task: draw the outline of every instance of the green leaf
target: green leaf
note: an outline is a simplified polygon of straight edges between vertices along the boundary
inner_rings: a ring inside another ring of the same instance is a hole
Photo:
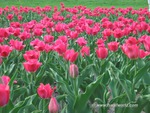
[[[92,95],[96,88],[100,83],[100,81],[103,75],[102,75],[98,77],[96,81],[93,82],[86,87],[86,91],[82,94],[78,96],[77,95],[77,99],[74,105],[74,109],[75,113],[83,113],[89,99],[91,95]]]
[[[39,110],[35,110],[35,111],[30,112],[32,113],[41,113],[43,111]]]
[[[1,108],[0,108],[2,111],[2,113],[7,113],[12,110],[14,106],[11,100],[9,100],[9,102],[5,107]]]
[[[28,105],[32,105],[32,103],[33,99],[37,96],[36,95],[37,94],[32,95],[24,99],[26,100],[22,101],[21,101],[15,106],[14,107],[9,113],[18,113],[20,110],[21,109]]]
[[[18,88],[13,90],[12,92],[12,96],[11,97],[13,101],[16,101],[16,99],[25,94],[25,92],[26,94],[28,89],[25,87],[18,87]]]
[[[115,71],[112,73],[115,73],[114,77],[115,75],[116,77],[116,78],[119,83],[122,87],[122,88],[126,94],[130,102],[131,101],[135,101],[136,94],[135,93],[133,85],[134,84],[130,83],[132,82],[126,79],[124,74],[117,68],[116,69],[115,65],[110,62],[112,69],[112,71]]]
[[[139,70],[133,80],[134,85],[135,84],[139,82],[138,81],[142,78],[143,74],[146,74],[147,72],[148,67],[149,69],[150,63],[148,63],[148,64]]]
[[[80,74],[78,78],[78,85],[80,88],[80,86],[83,82],[84,79],[91,74],[93,66],[95,65],[93,64],[87,66],[86,67]]]

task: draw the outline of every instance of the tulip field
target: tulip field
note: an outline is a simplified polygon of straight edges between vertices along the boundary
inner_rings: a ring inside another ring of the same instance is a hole
[[[60,3],[60,8],[48,6],[42,7],[22,7],[24,6],[17,7],[15,6],[0,8],[0,113],[150,113],[150,13],[147,8],[141,8],[137,10],[131,7],[123,8],[115,8],[114,6],[107,8],[98,7],[91,9],[81,5],[72,7],[67,7],[64,3]]]

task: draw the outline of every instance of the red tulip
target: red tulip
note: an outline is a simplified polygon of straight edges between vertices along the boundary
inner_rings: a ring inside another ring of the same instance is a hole
[[[79,33],[80,32],[74,31],[70,31],[69,36],[71,39],[76,39],[78,37]]]
[[[103,37],[107,37],[111,36],[112,32],[110,29],[104,29],[103,33],[102,31]]]
[[[29,72],[35,72],[39,69],[38,68],[43,64],[41,63],[36,60],[30,60],[28,61],[23,63],[23,65],[26,71]]]
[[[29,50],[28,52],[27,50],[23,56],[26,61],[33,60],[38,60],[40,56],[40,52],[33,50]]]
[[[114,42],[116,41],[108,43],[108,49],[113,52],[116,52],[118,50],[119,42]]]
[[[150,55],[150,53],[141,49],[139,51],[139,58],[144,58],[149,55]]]
[[[96,43],[98,47],[105,47],[104,40],[100,38],[101,39],[97,39]]]
[[[0,37],[8,38],[9,34],[10,35],[7,29],[3,28],[0,28]]]
[[[84,46],[88,43],[87,42],[84,38],[85,37],[81,37],[76,40],[76,41],[79,46]]]
[[[54,38],[54,36],[49,35],[45,35],[44,37],[44,41],[47,43],[49,43],[53,42]]]
[[[35,46],[37,46],[37,42],[38,44],[41,40],[40,41],[37,37],[36,39],[30,42],[30,45],[34,47]]]
[[[50,113],[58,113],[59,110],[59,106],[57,101],[55,97],[52,97],[49,104],[48,108]]]
[[[129,45],[123,44],[125,45],[121,46],[122,51],[129,57],[127,58],[133,59],[137,59],[139,56],[139,47],[136,45]]]
[[[145,36],[144,38],[143,36],[143,40],[144,48],[148,51],[150,51],[150,36]]]
[[[28,31],[23,31],[25,32],[20,33],[19,37],[21,40],[25,40],[30,38],[30,33],[26,32]]]
[[[22,16],[21,15],[17,15],[19,16],[17,17],[20,22],[22,20]]]
[[[80,51],[82,56],[84,57],[85,55],[88,56],[90,55],[90,48],[87,46],[83,46]]]
[[[55,25],[55,31],[58,32],[62,32],[63,31],[65,26],[63,25],[65,24],[59,23]]]
[[[96,51],[96,53],[98,57],[98,58],[103,59],[105,59],[108,55],[108,49],[104,47],[99,47]]]
[[[69,73],[72,78],[74,78],[78,76],[79,75],[78,66],[74,64],[71,64],[69,69]]]
[[[114,37],[116,38],[120,38],[124,35],[122,30],[118,28],[114,30],[113,33]]]
[[[25,44],[24,46],[22,41],[20,41],[11,39],[9,43],[13,48],[19,51],[21,51],[25,46]]]
[[[54,46],[53,46],[55,51],[59,53],[59,55],[60,55],[64,54],[66,50],[68,45],[64,43],[61,39],[57,39],[55,42]]]
[[[15,30],[14,28],[13,35],[15,36],[19,36],[20,34],[21,29],[20,28],[16,28]]]
[[[6,57],[11,53],[12,49],[12,48],[7,45],[0,45],[0,56],[5,57]]]
[[[6,105],[9,101],[10,95],[10,89],[8,84],[10,79],[8,80],[9,77],[3,76],[0,78],[0,107],[2,107]]]
[[[129,37],[129,38],[125,40],[125,43],[129,45],[131,45],[138,44],[138,40],[134,37]]]
[[[48,44],[45,44],[45,52],[47,53],[53,50],[53,46]]]
[[[69,60],[71,62],[75,62],[78,56],[78,52],[76,52],[72,49],[70,50],[66,50],[65,54],[64,55],[64,59]]]
[[[8,14],[7,18],[8,20],[12,20],[14,16],[12,15],[14,14]]]
[[[38,95],[42,98],[44,99],[48,99],[51,98],[52,95],[55,89],[56,88],[52,89],[54,88],[51,88],[50,84],[43,85],[45,84],[41,83],[40,84],[40,85],[37,90]]]
[[[67,36],[58,36],[58,39],[62,41],[63,43],[67,44],[68,43],[68,39]]]
[[[45,45],[44,41],[38,41],[36,45],[34,47],[35,50],[40,51],[44,51],[45,47]]]
[[[1,79],[3,83],[3,84],[8,85],[10,81],[10,78],[8,76],[4,75],[1,77]]]
[[[33,29],[35,30],[33,31],[35,36],[41,36],[43,34],[43,30],[39,28],[35,28],[37,29]]]

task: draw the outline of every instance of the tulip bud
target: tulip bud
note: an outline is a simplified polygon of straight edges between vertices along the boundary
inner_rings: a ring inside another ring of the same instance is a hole
[[[49,104],[48,108],[50,113],[58,113],[59,110],[59,106],[57,101],[55,97],[52,97]]]
[[[6,105],[9,101],[10,95],[10,89],[8,84],[9,82],[8,78],[10,77],[2,76],[0,79],[0,107],[2,107]],[[7,84],[7,82],[8,82],[8,83]]]
[[[77,77],[79,73],[77,65],[73,64],[71,64],[69,69],[69,73],[72,78],[73,78]]]
[[[1,77],[3,84],[8,85],[10,81],[10,78],[8,76],[4,75]]]

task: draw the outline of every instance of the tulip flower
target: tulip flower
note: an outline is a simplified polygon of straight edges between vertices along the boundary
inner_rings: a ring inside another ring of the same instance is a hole
[[[78,76],[79,75],[78,66],[74,64],[71,64],[69,68],[69,73],[72,78],[74,78]]]
[[[72,50],[66,50],[65,54],[64,55],[64,59],[70,61],[71,62],[75,62],[78,56],[78,52],[75,52],[74,49],[70,49]]]
[[[54,38],[54,36],[49,35],[45,35],[44,37],[44,41],[47,43],[49,43],[53,42]]]
[[[6,76],[2,76],[0,79],[0,107],[2,107],[6,105],[7,105],[8,101],[9,103],[10,93],[10,89],[8,84],[10,79],[10,78]]]
[[[84,38],[85,37],[81,37],[76,40],[76,41],[79,46],[84,46],[88,43],[87,42]]]
[[[26,61],[33,60],[38,60],[40,56],[40,52],[33,50],[28,50],[30,51],[26,51],[24,55],[23,53],[23,56]]]
[[[99,47],[96,51],[96,53],[98,57],[98,58],[103,59],[105,59],[108,55],[108,49],[104,47]]]
[[[106,45],[108,45],[108,49],[113,52],[116,52],[118,49],[119,43],[114,41],[115,42],[111,42]]]
[[[139,52],[139,47],[136,45],[129,45],[123,44],[125,45],[121,46],[121,48],[124,53],[125,54],[126,54],[128,58],[133,59],[137,59],[138,58],[140,53]]]
[[[19,51],[21,51],[25,46],[25,44],[24,46],[22,41],[15,40],[11,39],[13,40],[10,40],[9,44],[15,49]]]
[[[60,54],[58,55],[61,55],[65,53],[67,48],[67,46],[61,39],[57,39],[55,42],[54,46],[53,47],[56,52]]]
[[[39,69],[38,68],[43,64],[41,63],[36,60],[30,60],[28,61],[23,63],[23,65],[26,71],[29,72],[35,72]]]
[[[56,88],[51,88],[50,84],[43,85],[45,84],[41,83],[40,84],[40,85],[37,90],[38,95],[42,98],[44,99],[48,99],[51,98],[52,95],[55,89]]]
[[[90,48],[87,46],[83,46],[80,51],[81,54],[84,58],[85,55],[88,56],[90,55]]]
[[[3,83],[3,84],[8,85],[10,81],[10,78],[8,76],[4,75],[1,77],[1,79]]]
[[[0,56],[5,57],[10,56],[8,55],[12,52],[12,48],[10,46],[6,45],[0,45]]]
[[[48,106],[49,112],[52,113],[58,113],[59,109],[59,106],[57,101],[55,97],[52,97]]]

